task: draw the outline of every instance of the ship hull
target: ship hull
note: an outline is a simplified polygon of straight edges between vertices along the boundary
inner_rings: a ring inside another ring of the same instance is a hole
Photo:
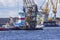
[[[0,31],[11,30],[43,30],[43,28],[27,28],[19,27],[16,27],[12,28],[0,28]]]

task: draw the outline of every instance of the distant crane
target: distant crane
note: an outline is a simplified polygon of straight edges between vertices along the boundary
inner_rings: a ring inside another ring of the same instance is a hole
[[[49,11],[48,5],[49,7],[49,0],[46,2],[46,4],[44,8],[42,8],[42,12],[45,16],[45,21],[49,20],[48,19]]]
[[[54,4],[53,1],[54,0],[45,0],[47,1],[45,7],[46,8],[42,8],[42,12],[45,16],[45,17],[44,21],[45,19],[44,24],[47,25],[56,25],[56,21],[54,21],[56,19],[56,15],[57,9],[58,0],[55,0]],[[49,19],[48,16],[50,11],[49,6],[50,5],[51,7],[50,2],[52,5],[52,9],[54,10],[52,10],[54,14],[54,20],[53,19]]]
[[[53,10],[52,10],[54,14],[54,21],[56,19],[56,15],[57,11],[58,0],[55,0],[54,4],[53,1],[54,0],[51,0],[51,2]]]

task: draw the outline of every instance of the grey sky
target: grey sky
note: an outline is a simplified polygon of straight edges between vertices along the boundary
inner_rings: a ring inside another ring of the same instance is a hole
[[[19,10],[21,12],[23,8],[23,0],[0,0],[0,18],[3,17],[7,17],[11,16],[14,17],[18,16]],[[45,0],[35,0],[35,2],[38,6],[39,7],[42,5]],[[57,11],[58,9],[57,16],[58,17],[60,17],[60,13],[59,15],[60,11],[60,8],[59,10],[60,6],[59,4]]]

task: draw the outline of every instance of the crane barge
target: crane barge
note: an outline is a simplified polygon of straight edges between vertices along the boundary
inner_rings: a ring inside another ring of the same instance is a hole
[[[40,7],[40,9],[41,11],[38,10],[38,6],[37,5],[34,1],[35,0],[23,0],[23,12],[20,12],[19,10],[19,15],[16,22],[15,23],[12,17],[10,17],[10,23],[8,23],[8,22],[1,27],[0,26],[0,30],[10,30],[8,29],[13,30],[19,30],[17,29],[22,30],[34,30],[43,29],[44,26],[49,25],[49,26],[52,25],[56,25],[56,17],[57,7],[58,1],[56,0],[56,4],[54,4],[52,0],[48,1],[50,0],[47,0],[46,4],[44,8],[42,8],[43,6]],[[51,3],[53,11],[52,9],[53,14],[54,12],[54,17],[52,18],[48,18],[50,10],[49,7],[49,1]],[[59,2],[60,4],[60,1]]]

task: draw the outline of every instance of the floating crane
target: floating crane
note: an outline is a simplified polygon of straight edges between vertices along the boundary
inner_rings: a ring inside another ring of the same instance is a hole
[[[31,28],[35,28],[36,24],[36,18],[38,10],[37,6],[34,1],[35,0],[23,0],[23,6],[24,4],[23,10],[26,14],[25,15],[26,19],[25,17],[26,25],[27,26],[29,27],[27,28],[33,27]]]
[[[27,28],[35,28],[35,27],[37,24],[37,19],[36,21],[37,15],[38,11],[39,13],[37,5],[34,1],[35,0],[23,0],[23,10],[25,14],[25,23]],[[50,1],[53,7],[53,12],[55,15],[56,16],[57,3],[57,2],[56,0],[56,5],[54,5],[52,0],[45,0],[47,1],[45,7],[43,9],[41,6],[42,14],[43,14],[45,18],[43,20],[43,16],[42,18],[40,17],[41,20],[40,20],[42,24],[46,21],[47,21],[48,25],[49,23],[48,22],[50,22],[50,24],[54,24],[56,22],[53,23],[52,19],[51,21],[49,21],[47,20],[50,18],[48,18],[50,10],[49,7],[49,5]]]

